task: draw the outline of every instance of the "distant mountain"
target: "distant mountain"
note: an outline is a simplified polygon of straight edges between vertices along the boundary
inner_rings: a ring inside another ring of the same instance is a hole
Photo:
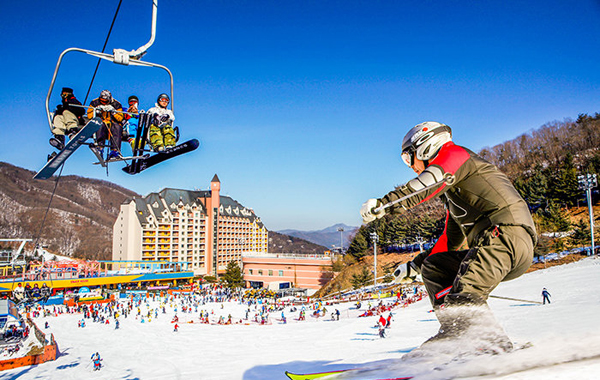
[[[55,177],[49,180],[33,180],[34,172],[0,161],[0,238],[35,238],[40,234],[39,244],[47,245],[49,251],[61,255],[79,258],[110,260],[112,256],[112,229],[120,209],[120,205],[128,198],[139,197],[136,193],[110,182],[70,175],[61,177],[47,215],[46,211],[55,185]],[[292,253],[309,254],[322,253],[332,245],[326,247],[297,237],[284,235],[269,231],[269,253]],[[336,244],[339,245],[339,233]]]
[[[308,241],[304,239],[284,234],[278,233],[274,231],[269,231],[269,238],[268,249],[269,253],[286,253],[309,254],[321,254],[329,248]]]
[[[350,239],[359,227],[354,227],[339,223],[321,230],[311,231],[303,231],[291,229],[288,229],[277,231],[279,233],[303,239],[316,244],[330,248],[334,245],[339,248],[341,239],[343,239],[343,245],[346,249],[350,243]],[[339,228],[344,228],[343,232],[338,231]]]

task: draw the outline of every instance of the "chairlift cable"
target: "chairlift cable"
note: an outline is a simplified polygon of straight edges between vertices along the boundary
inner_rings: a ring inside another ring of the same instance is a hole
[[[45,214],[39,229],[34,243],[34,247],[37,247],[48,214],[51,206],[52,201],[57,189],[58,184],[62,174],[64,167],[64,162],[61,166],[60,171],[55,182],[55,185],[48,204]],[[105,50],[117,17],[123,0],[120,0],[118,5],[110,27],[106,38],[104,44],[102,51],[104,53]],[[97,64],[93,75],[83,104],[87,103],[87,99],[91,90],[96,75],[100,65],[101,59],[99,59]],[[52,286],[52,279],[50,275],[51,288]],[[13,278],[13,288],[14,286],[14,282],[15,278]]]
[[[102,49],[102,53],[104,53],[115,22],[121,6],[122,0],[120,0],[114,16],[109,30],[103,47]],[[87,103],[87,100],[89,95],[98,70],[101,62],[101,59],[99,58],[92,78],[85,97],[84,102],[83,104]]]
[[[61,166],[60,171],[55,182],[55,186],[50,198],[48,206],[39,230],[33,247],[37,247],[38,242],[41,236],[41,233],[51,206],[52,201],[56,191],[62,172],[64,168],[64,162]],[[106,48],[107,44],[122,3],[122,0],[120,0],[114,16],[102,50],[103,53]],[[87,101],[87,98],[89,94],[98,70],[101,59],[99,59],[91,81],[84,101],[84,105]]]
[[[35,239],[34,242],[34,251],[38,244],[39,240],[49,212],[53,198],[56,192],[58,184],[62,174],[64,167],[64,163],[63,163],[60,170],[56,180],[55,185],[50,198],[45,214]],[[27,262],[25,262],[25,266],[21,268],[24,275],[27,266]],[[12,286],[14,292],[14,284],[17,277],[13,277]],[[50,275],[50,280],[51,286],[49,287],[53,288],[53,281]],[[24,258],[25,260],[25,255],[23,252]],[[14,272],[14,265],[13,270]]]

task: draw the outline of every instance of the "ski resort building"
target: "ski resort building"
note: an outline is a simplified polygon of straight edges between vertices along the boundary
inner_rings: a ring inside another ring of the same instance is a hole
[[[216,173],[211,182],[210,190],[192,191],[166,188],[157,193],[152,193],[142,198],[130,198],[121,205],[119,214],[113,228],[113,260],[136,260],[186,262],[195,275],[218,275],[224,273],[228,263],[234,259],[242,267],[242,253],[268,253],[268,231],[252,209],[245,207],[229,197],[220,195],[220,182]]]
[[[276,254],[245,253],[243,257],[243,271],[246,287],[263,288],[268,288],[274,290],[289,288],[297,288],[317,290],[327,283],[333,277],[332,266],[332,256],[328,254],[314,254],[310,255],[302,254],[294,254],[280,253]]]

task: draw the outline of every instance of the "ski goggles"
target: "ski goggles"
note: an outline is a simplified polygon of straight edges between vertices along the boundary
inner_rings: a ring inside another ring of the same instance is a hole
[[[411,150],[407,150],[403,152],[402,151],[401,157],[403,161],[407,166],[411,167],[414,163],[414,155],[412,151]]]

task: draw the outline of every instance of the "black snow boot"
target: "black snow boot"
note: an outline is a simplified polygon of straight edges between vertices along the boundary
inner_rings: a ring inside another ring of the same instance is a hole
[[[54,135],[54,137],[49,140],[50,145],[54,147],[59,150],[60,150],[64,149],[65,143],[65,136],[63,135]]]

